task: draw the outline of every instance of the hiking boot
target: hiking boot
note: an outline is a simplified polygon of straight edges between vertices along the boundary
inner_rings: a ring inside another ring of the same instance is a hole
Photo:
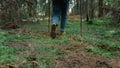
[[[50,34],[53,39],[56,37],[56,26],[57,25],[53,24],[51,29],[51,33]]]
[[[65,35],[67,33],[65,31],[61,31],[60,34],[61,35]]]

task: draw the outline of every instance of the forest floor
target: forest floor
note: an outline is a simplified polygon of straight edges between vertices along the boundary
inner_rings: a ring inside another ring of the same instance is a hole
[[[120,27],[116,26],[108,26],[104,25],[107,23],[105,21],[99,20],[95,20],[92,25],[89,25],[84,22],[83,25],[83,35],[81,38],[80,31],[80,24],[78,19],[68,19],[68,22],[66,28],[66,34],[62,36],[58,35],[57,38],[53,39],[49,36],[49,34],[47,26],[39,26],[45,24],[44,22],[38,23],[26,23],[22,28],[14,30],[7,30],[9,31],[0,30],[0,43],[0,68],[120,68],[120,31]],[[104,23],[105,22],[105,24],[101,24],[99,23]],[[59,28],[57,31],[59,32]]]

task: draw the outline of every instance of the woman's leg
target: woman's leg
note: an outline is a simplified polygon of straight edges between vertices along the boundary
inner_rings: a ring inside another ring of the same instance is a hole
[[[61,24],[60,28],[62,32],[64,31],[66,22],[67,16],[67,11],[69,6],[69,2],[70,1],[66,0],[62,3],[64,4],[61,4]]]
[[[59,1],[55,0],[53,2],[53,11],[52,20],[52,24],[58,24],[60,17],[61,12],[60,5]]]
[[[53,11],[52,22],[51,33],[50,34],[52,38],[55,38],[56,36],[56,25],[58,24],[61,12],[60,6],[60,2],[58,0],[54,0],[52,1],[53,3]]]

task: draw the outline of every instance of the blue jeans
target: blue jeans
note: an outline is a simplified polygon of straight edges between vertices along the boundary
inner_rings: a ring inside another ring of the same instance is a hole
[[[64,31],[66,20],[68,7],[69,5],[69,0],[52,0],[53,6],[53,12],[52,23],[54,24],[58,24],[59,20],[61,21],[60,30],[63,31]]]

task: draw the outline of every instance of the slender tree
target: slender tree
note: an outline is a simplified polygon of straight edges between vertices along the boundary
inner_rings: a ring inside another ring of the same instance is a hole
[[[94,16],[94,10],[93,3],[94,5],[94,0],[89,0],[85,1],[87,2],[86,6],[87,4],[87,9],[86,7],[87,11],[86,20],[88,23],[88,24],[92,24],[92,20]]]
[[[99,3],[99,12],[98,17],[102,17],[104,12],[103,11],[103,0],[99,0],[98,5]]]

